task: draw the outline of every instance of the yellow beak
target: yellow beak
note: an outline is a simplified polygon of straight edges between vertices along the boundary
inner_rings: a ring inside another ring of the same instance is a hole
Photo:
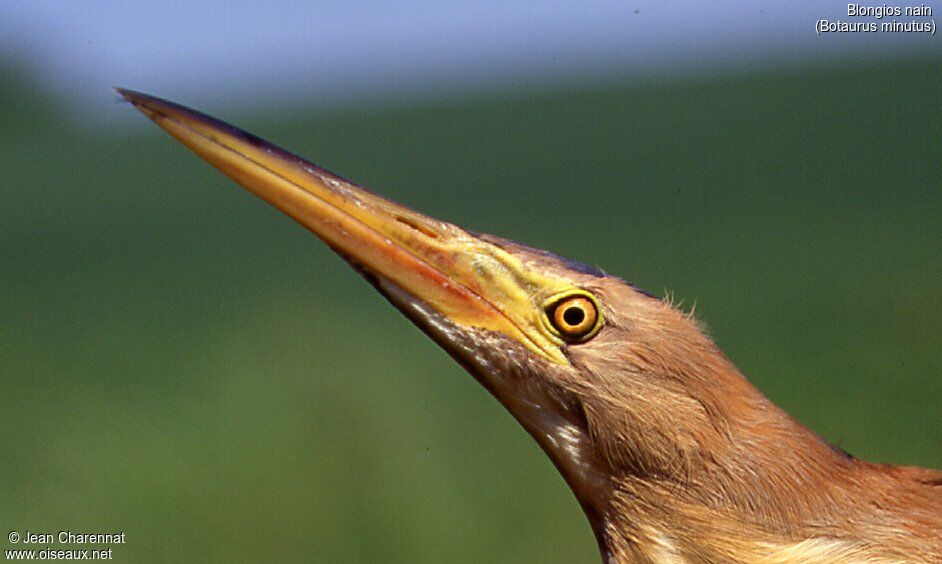
[[[181,105],[130,90],[118,89],[119,93],[162,128],[236,182],[297,220],[349,261],[373,275],[380,276],[431,307],[453,323],[500,332],[516,340],[544,358],[557,363],[567,362],[560,350],[561,340],[544,324],[542,302],[552,294],[572,288],[570,283],[526,270],[516,257],[452,224],[439,221],[382,198],[253,135]]]

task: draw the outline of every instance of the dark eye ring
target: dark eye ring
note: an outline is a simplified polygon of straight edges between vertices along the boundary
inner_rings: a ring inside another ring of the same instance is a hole
[[[545,309],[547,317],[553,329],[565,340],[571,342],[582,342],[594,336],[597,332],[601,325],[601,317],[597,303],[592,296],[582,292],[564,294],[549,301]]]

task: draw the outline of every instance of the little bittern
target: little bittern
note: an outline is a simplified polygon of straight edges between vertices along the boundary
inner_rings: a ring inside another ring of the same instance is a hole
[[[942,561],[942,471],[865,463],[836,448],[777,408],[749,383],[689,316],[669,304],[596,269],[498,237],[473,233],[386,200],[257,137],[182,106],[134,91],[118,91],[141,112],[208,162],[315,233],[375,286],[385,297],[454,358],[511,412],[553,461],[585,511],[606,562],[800,562],[845,561],[881,562]]]

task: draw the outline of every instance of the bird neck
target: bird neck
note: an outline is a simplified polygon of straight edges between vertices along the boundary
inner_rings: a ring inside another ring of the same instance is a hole
[[[609,501],[596,534],[608,562],[669,561],[739,561],[764,562],[853,560],[858,561],[918,560],[924,556],[918,551],[942,551],[938,533],[942,525],[942,473],[929,470],[890,467],[859,461],[816,435],[770,402],[729,364],[727,374],[714,374],[736,416],[722,418],[705,440],[700,436],[673,467],[660,468],[623,466],[612,478]],[[912,530],[925,531],[929,539],[916,548],[894,539],[906,538]]]

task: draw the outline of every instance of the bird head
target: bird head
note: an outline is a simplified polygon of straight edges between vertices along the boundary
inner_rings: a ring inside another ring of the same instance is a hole
[[[745,381],[688,314],[598,269],[502,238],[474,233],[385,199],[257,137],[183,106],[134,91],[119,90],[120,94],[170,134],[228,176],[304,225],[345,259],[401,311],[455,359],[506,407],[547,453],[575,493],[600,541],[612,522],[619,491],[639,480],[646,484],[713,484],[698,494],[706,504],[723,492],[754,491],[742,485],[756,479],[757,471],[740,464],[749,457],[734,436],[762,436],[772,444],[786,444],[796,427]],[[774,491],[761,503],[742,495],[734,500],[745,511],[762,511],[762,503],[774,503]],[[785,447],[765,451],[784,460],[795,454]],[[819,456],[814,449],[796,456]],[[762,426],[764,433],[749,433]]]

